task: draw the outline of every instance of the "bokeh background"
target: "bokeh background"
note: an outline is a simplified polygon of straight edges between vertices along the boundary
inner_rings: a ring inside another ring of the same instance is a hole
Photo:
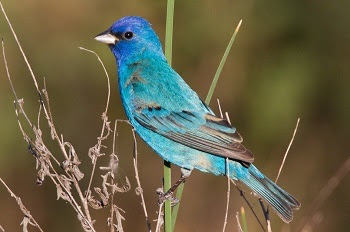
[[[310,216],[313,202],[329,179],[349,156],[350,120],[350,1],[259,1],[205,0],[179,1],[175,3],[173,66],[201,97],[205,98],[218,64],[236,25],[243,18],[243,23],[222,73],[211,104],[212,108],[217,112],[216,98],[220,98],[223,109],[229,112],[231,119],[245,139],[244,143],[256,156],[255,163],[268,177],[275,178],[286,148],[290,140],[298,117],[301,118],[300,126],[278,183],[302,202],[302,208],[295,213],[295,220],[289,225],[285,225],[275,214],[271,213],[273,231],[299,231],[302,221]],[[85,177],[81,185],[86,186],[91,163],[87,155],[88,148],[95,144],[101,128],[101,115],[105,106],[107,87],[103,71],[94,56],[77,48],[81,46],[97,51],[104,62],[111,77],[112,91],[109,119],[125,118],[118,93],[114,59],[107,46],[94,41],[93,37],[119,18],[128,15],[138,15],[147,18],[153,25],[161,40],[164,41],[166,1],[153,0],[105,1],[47,1],[10,0],[3,3],[41,86],[45,76],[51,100],[52,110],[57,128],[74,146],[80,157]],[[81,231],[75,212],[62,200],[56,200],[56,187],[47,179],[41,187],[36,185],[35,161],[28,151],[17,124],[13,104],[14,97],[7,79],[1,56],[0,72],[0,175],[22,200],[45,231]],[[221,231],[224,221],[227,185],[226,178],[195,172],[187,181],[176,227],[177,231]],[[122,169],[131,180],[132,191],[116,195],[116,203],[126,211],[124,225],[126,231],[146,231],[140,200],[134,190],[136,185],[132,163],[132,137],[128,125],[119,125],[118,152]],[[15,87],[20,98],[24,98],[25,108],[30,117],[35,120],[38,109],[37,95],[29,73],[2,14],[0,18],[0,34],[5,43],[9,65]],[[318,210],[321,220],[313,231],[347,231],[350,226],[350,179],[348,174]],[[156,219],[157,201],[155,189],[161,186],[163,161],[139,140],[139,158],[140,174],[150,218]],[[0,185],[0,224],[7,231],[20,231],[21,214],[15,202],[6,191],[4,187]],[[246,208],[249,231],[260,231],[258,224],[237,191],[232,188],[227,231],[236,231],[235,215],[242,205]],[[99,231],[107,231],[105,219],[109,209],[93,213]],[[46,140],[53,152],[59,152],[46,131]],[[253,198],[249,198],[255,209],[262,216],[258,202]],[[173,176],[175,181],[179,174],[178,168],[174,167]],[[101,165],[109,163],[106,157],[99,160]],[[101,183],[96,174],[95,183]]]

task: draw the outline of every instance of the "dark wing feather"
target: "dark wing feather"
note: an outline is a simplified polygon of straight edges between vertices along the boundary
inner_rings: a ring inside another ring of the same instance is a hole
[[[246,163],[252,163],[254,160],[254,155],[241,144],[243,140],[239,133],[224,119],[222,119],[210,114],[200,115],[190,111],[175,112],[160,108],[145,107],[144,109],[139,111],[134,114],[135,119],[143,126],[167,138],[187,146],[201,151],[220,156],[225,157]]]

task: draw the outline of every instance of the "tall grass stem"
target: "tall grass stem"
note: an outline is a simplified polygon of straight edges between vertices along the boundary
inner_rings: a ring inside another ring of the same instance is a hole
[[[226,61],[228,55],[238,32],[242,22],[242,20],[241,19],[235,30],[231,38],[223,56],[216,72],[211,85],[205,101],[206,104],[209,104],[218,81],[223,67]],[[179,203],[178,204],[174,206],[173,210],[172,221],[173,225],[172,228],[174,232],[174,230],[177,218],[177,216],[181,200],[184,188],[184,183],[180,184],[176,193],[176,197],[179,201]],[[165,53],[168,60],[167,54],[167,50],[165,48]],[[167,40],[165,44],[167,45]],[[172,1],[170,0],[167,2]]]
[[[209,105],[210,102],[215,89],[220,76],[222,70],[227,58],[232,46],[240,27],[242,22],[242,20],[240,20],[232,36],[226,49],[218,67],[216,72],[209,90],[207,96],[205,100],[205,103]]]
[[[171,67],[172,59],[172,46],[173,32],[173,28],[174,8],[175,0],[167,0],[167,8],[166,23],[165,44],[165,55],[168,62]],[[171,232],[173,228],[172,222],[171,209],[171,203],[168,199],[164,205],[164,215],[165,219],[164,224],[165,232]],[[164,161],[164,192],[168,191],[171,187],[171,165],[168,161]]]

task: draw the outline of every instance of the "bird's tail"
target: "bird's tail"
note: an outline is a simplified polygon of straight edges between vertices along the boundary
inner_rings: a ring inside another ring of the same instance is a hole
[[[273,182],[262,174],[254,165],[250,165],[249,169],[249,174],[247,178],[242,178],[240,181],[242,182],[254,191],[258,195],[264,199],[276,212],[279,216],[284,222],[289,223],[293,218],[293,210],[298,210],[301,205],[295,198],[278,186]]]

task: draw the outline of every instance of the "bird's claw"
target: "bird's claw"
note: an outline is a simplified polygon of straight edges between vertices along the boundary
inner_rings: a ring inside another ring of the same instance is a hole
[[[173,196],[173,192],[169,192],[169,191],[165,193],[164,192],[162,188],[158,188],[156,191],[156,192],[159,196],[158,203],[159,205],[163,204],[166,200],[170,200],[171,204],[171,206],[174,206],[178,204],[179,202],[179,200],[175,197]]]

